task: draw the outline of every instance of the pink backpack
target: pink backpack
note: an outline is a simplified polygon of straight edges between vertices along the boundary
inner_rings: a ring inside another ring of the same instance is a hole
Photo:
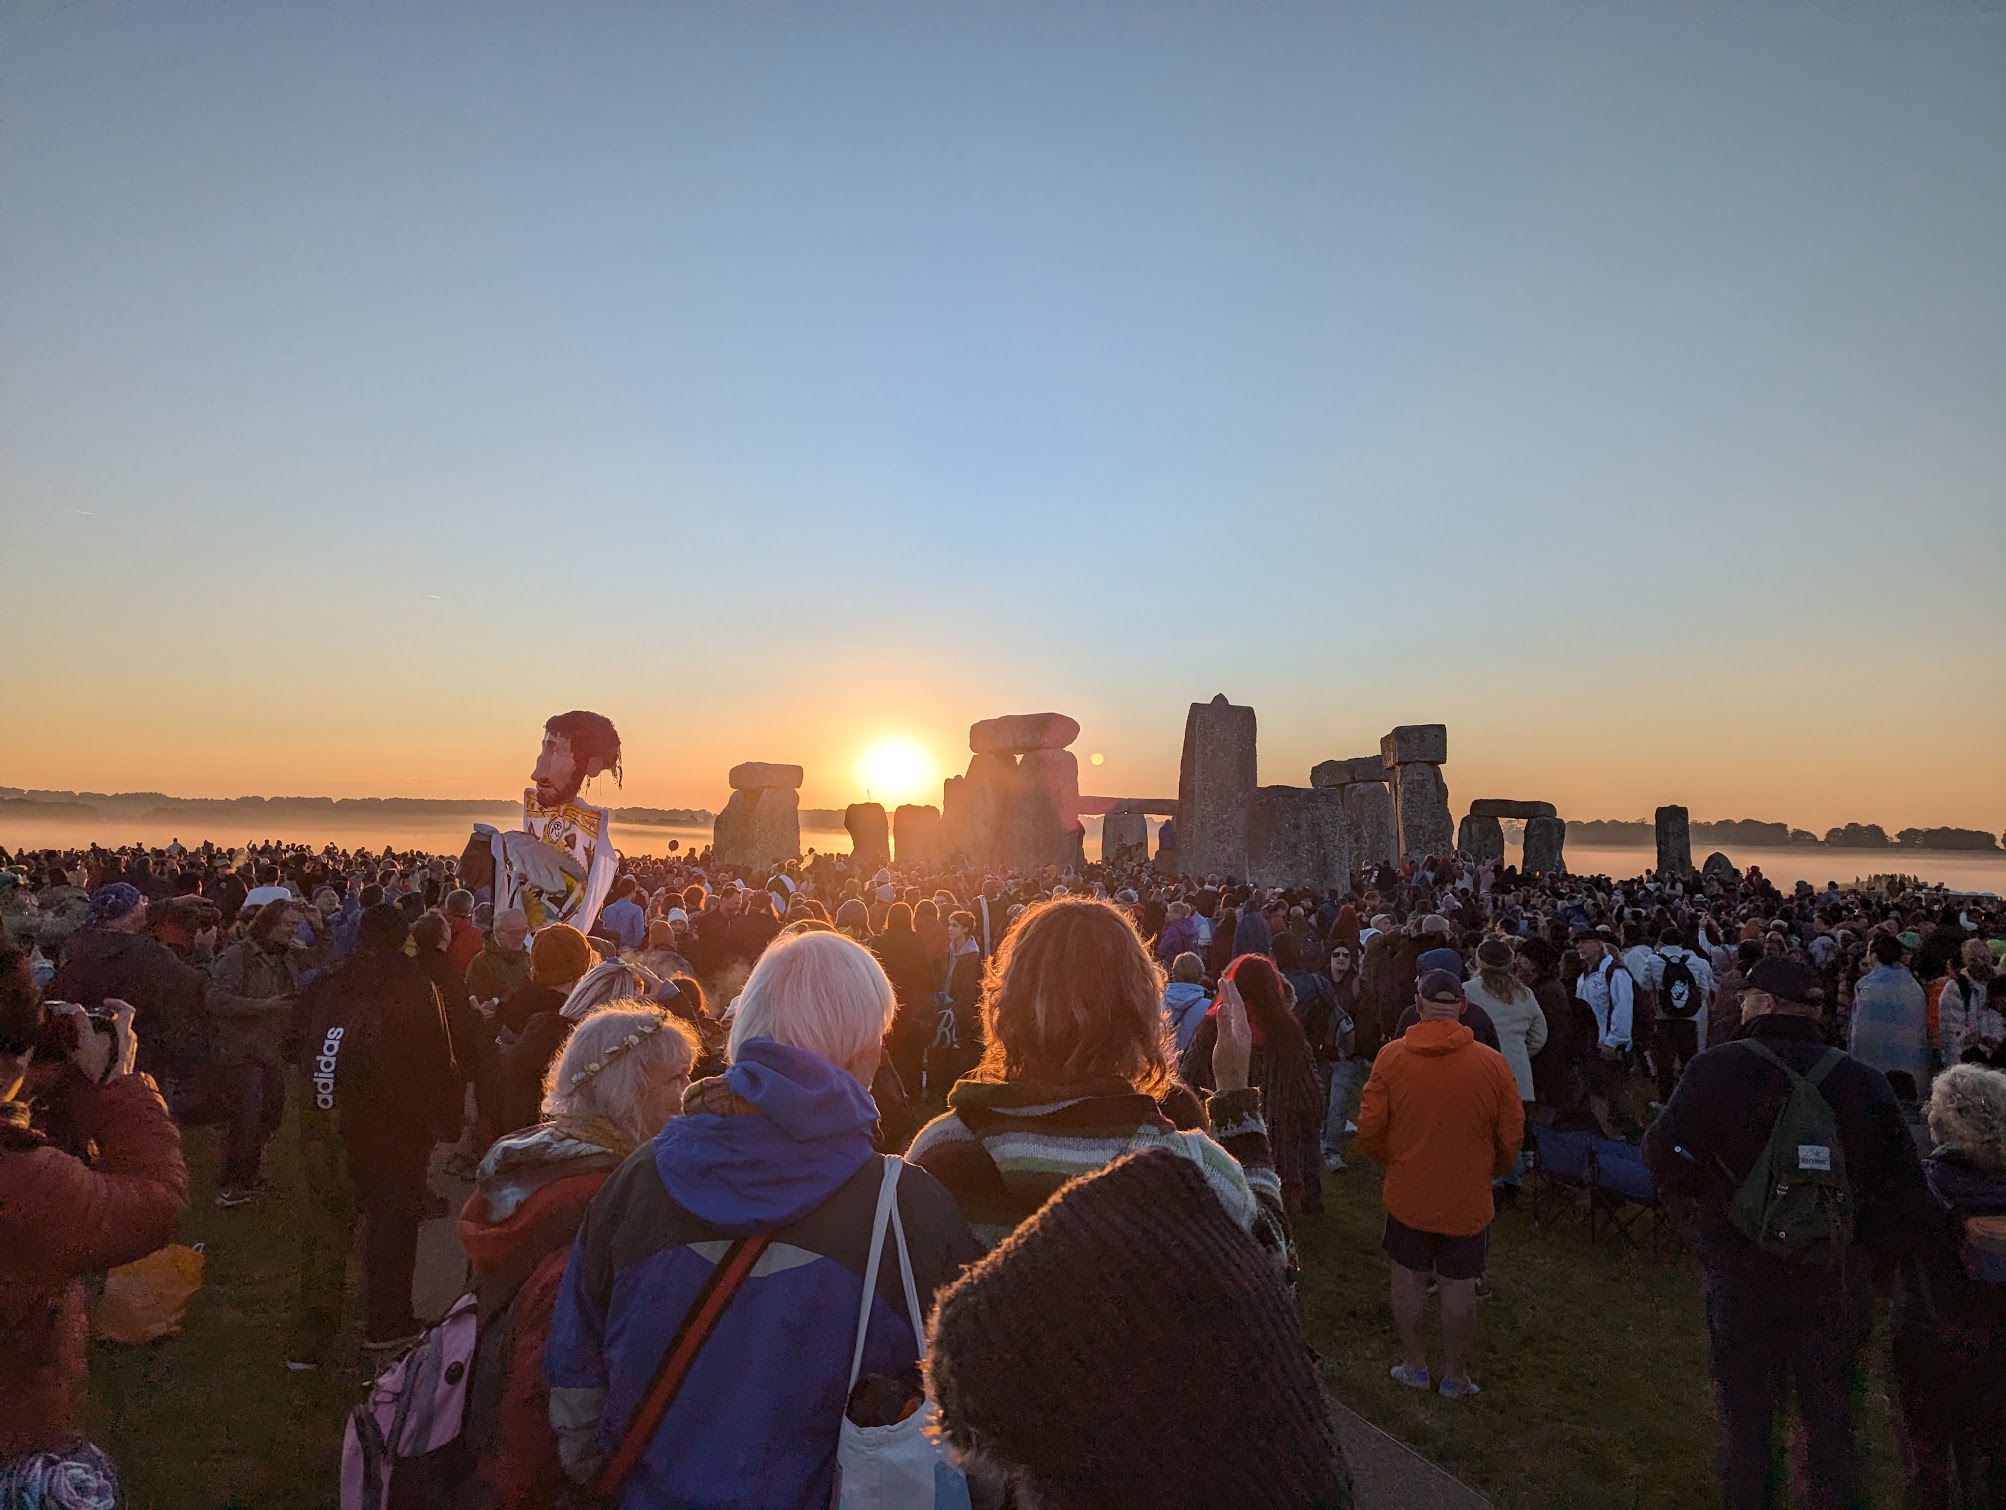
[[[452,1504],[474,1467],[462,1441],[482,1328],[477,1294],[471,1291],[461,1296],[439,1322],[377,1377],[364,1402],[350,1413],[344,1435],[340,1477],[340,1510],[390,1510],[407,1505],[444,1506]]]

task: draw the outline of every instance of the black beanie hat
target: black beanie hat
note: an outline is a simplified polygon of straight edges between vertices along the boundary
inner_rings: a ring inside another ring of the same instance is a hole
[[[1024,1476],[1048,1510],[1213,1510],[1220,1506],[1331,1510],[1352,1505],[1350,1476],[1292,1297],[1273,1259],[1228,1215],[1193,1161],[1166,1149],[1136,1153],[1070,1184],[943,1294],[932,1320],[927,1370],[944,1438],[957,1450]]]

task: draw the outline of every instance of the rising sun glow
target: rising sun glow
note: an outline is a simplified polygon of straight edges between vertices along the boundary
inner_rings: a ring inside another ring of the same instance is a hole
[[[854,773],[871,800],[889,807],[906,802],[938,802],[940,798],[938,765],[926,749],[910,738],[888,734],[869,745],[858,758]]]

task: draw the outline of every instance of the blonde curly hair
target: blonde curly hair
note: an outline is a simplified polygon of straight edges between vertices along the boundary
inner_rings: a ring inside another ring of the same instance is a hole
[[[1936,1077],[1926,1111],[1931,1136],[1939,1148],[1955,1147],[1974,1162],[1992,1170],[2006,1170],[2006,1073],[1970,1063],[1950,1066]]]

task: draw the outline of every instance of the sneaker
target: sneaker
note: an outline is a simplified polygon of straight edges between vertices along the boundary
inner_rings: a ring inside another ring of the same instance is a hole
[[[1487,1276],[1480,1276],[1476,1282],[1474,1292],[1475,1298],[1482,1299],[1492,1298],[1493,1292]]]
[[[241,1186],[225,1186],[220,1189],[216,1199],[216,1206],[224,1208],[232,1208],[252,1203],[270,1190],[267,1182],[260,1180],[250,1184]]]
[[[1324,1164],[1327,1171],[1331,1173],[1344,1172],[1348,1166],[1341,1154],[1334,1152],[1325,1152],[1324,1157]]]
[[[320,1366],[319,1360],[309,1359],[294,1359],[288,1358],[285,1365],[288,1370],[295,1373],[317,1371]]]
[[[1419,1391],[1429,1391],[1432,1387],[1432,1381],[1426,1369],[1416,1371],[1401,1363],[1393,1366],[1389,1371],[1389,1377],[1395,1382],[1405,1387]]]
[[[1478,1386],[1473,1380],[1466,1377],[1460,1380],[1445,1378],[1440,1383],[1439,1392],[1444,1398],[1459,1399],[1477,1395],[1481,1392]]]
[[[451,1210],[450,1204],[444,1195],[428,1190],[421,1212],[422,1219],[427,1221],[441,1219],[448,1215]]]

